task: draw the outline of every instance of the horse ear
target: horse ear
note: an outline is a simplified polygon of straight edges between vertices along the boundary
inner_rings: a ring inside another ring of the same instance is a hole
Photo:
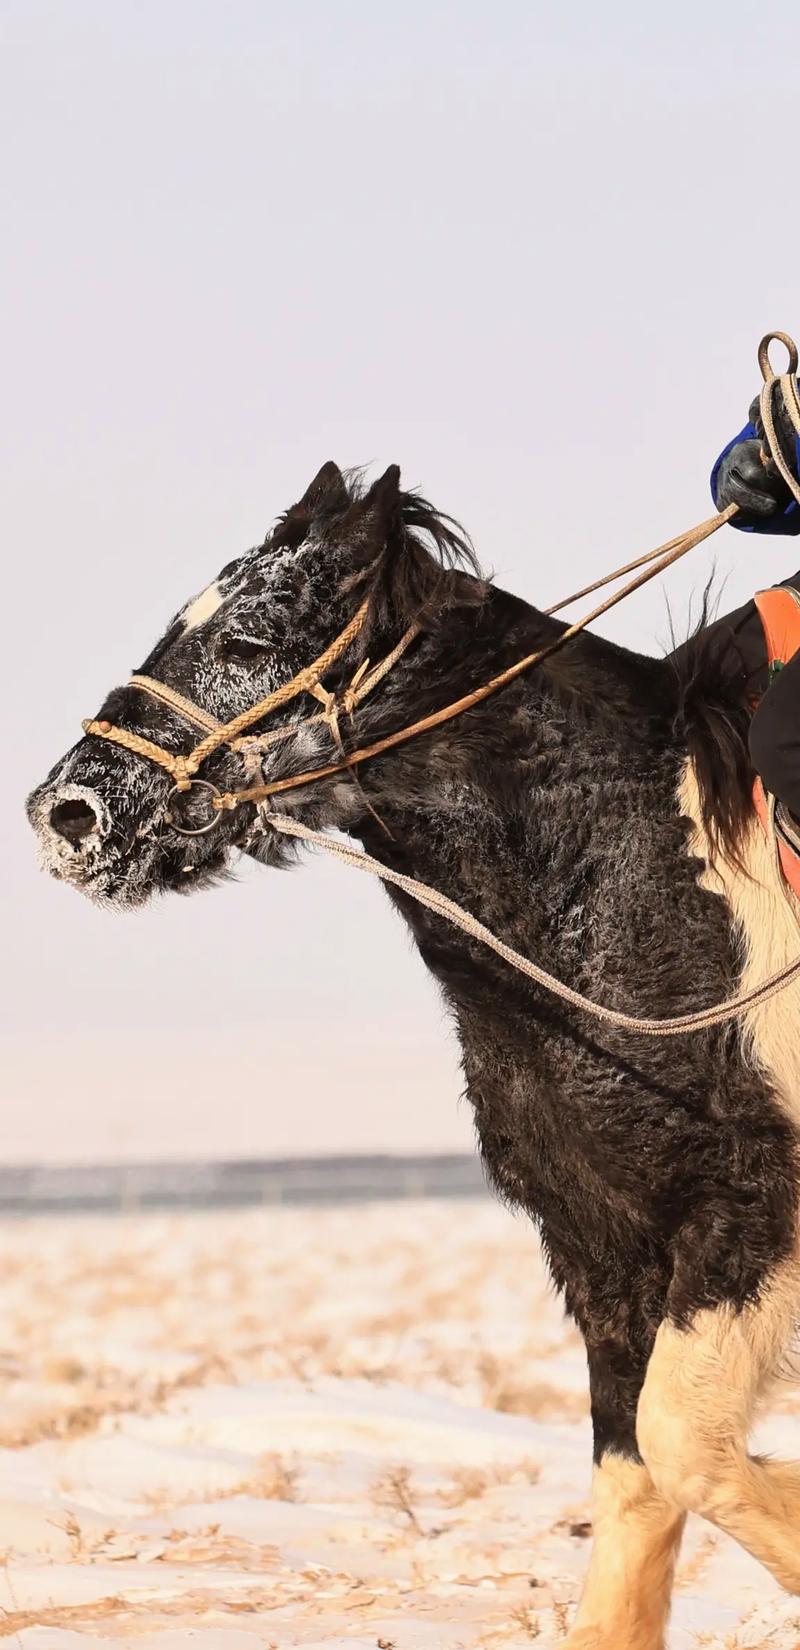
[[[335,461],[327,461],[320,469],[307,488],[296,508],[304,508],[312,510],[324,500],[345,507],[349,502],[349,495],[341,472]]]
[[[389,534],[397,509],[399,498],[400,467],[396,464],[391,466],[372,485],[364,496],[353,506],[352,518],[356,519],[370,542],[384,544]]]

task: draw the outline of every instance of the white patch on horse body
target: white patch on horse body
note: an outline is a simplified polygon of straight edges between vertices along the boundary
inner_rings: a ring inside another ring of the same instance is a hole
[[[183,622],[184,634],[196,628],[210,618],[218,610],[225,600],[221,592],[217,581],[213,581],[209,586],[189,603],[183,615]]]
[[[773,850],[753,808],[752,820],[741,850],[746,872],[719,858],[713,865],[710,847],[700,821],[699,793],[693,764],[687,763],[678,796],[679,806],[694,826],[687,850],[707,861],[700,879],[702,886],[726,899],[730,909],[742,963],[737,989],[745,993],[796,959],[800,946],[800,909],[793,895],[781,883]],[[795,978],[782,992],[746,1011],[739,1023],[744,1051],[752,1066],[764,1073],[774,1086],[780,1102],[794,1123],[800,1124],[800,1045],[796,1031],[800,1009],[800,979]]]

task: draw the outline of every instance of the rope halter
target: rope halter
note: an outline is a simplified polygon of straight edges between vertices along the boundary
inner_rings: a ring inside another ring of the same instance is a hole
[[[252,774],[254,758],[264,749],[294,735],[301,727],[327,723],[344,757],[338,723],[339,711],[351,714],[399,660],[419,632],[419,625],[410,626],[392,651],[372,669],[364,659],[340,699],[322,686],[321,678],[348,651],[366,624],[369,602],[366,598],[346,626],[316,659],[287,682],[224,724],[173,688],[145,674],[134,673],[127,684],[145,692],[205,735],[187,754],[175,754],[145,736],[102,719],[86,719],[81,724],[85,734],[100,737],[162,767],[174,780],[170,795],[198,788],[207,792],[213,812],[208,823],[193,829],[180,825],[169,812],[166,821],[182,835],[203,835],[217,824],[222,809],[236,793],[222,794],[212,782],[196,777],[205,760],[223,745],[242,754]],[[259,735],[247,737],[246,730],[304,693],[314,696],[324,707],[318,714]]]

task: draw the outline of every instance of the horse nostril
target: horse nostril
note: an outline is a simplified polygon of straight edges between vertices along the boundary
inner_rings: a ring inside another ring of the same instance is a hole
[[[74,847],[93,831],[97,824],[97,814],[86,799],[71,799],[56,804],[51,811],[50,820],[52,827]]]

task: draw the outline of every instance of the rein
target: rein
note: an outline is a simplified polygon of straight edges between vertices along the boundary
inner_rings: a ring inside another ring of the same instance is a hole
[[[211,812],[208,823],[190,830],[166,813],[166,821],[179,835],[198,836],[214,828],[223,812],[245,804],[264,804],[270,797],[343,773],[465,713],[556,652],[593,622],[711,536],[740,511],[735,502],[696,526],[586,586],[544,611],[546,617],[634,571],[637,575],[549,642],[445,707],[348,754],[344,749],[338,721],[341,710],[351,717],[355,709],[388,674],[420,633],[421,625],[412,624],[394,648],[372,670],[365,659],[340,697],[322,686],[322,676],[347,653],[366,625],[370,601],[365,600],[342,631],[311,664],[290,680],[224,724],[166,684],[143,674],[133,674],[128,683],[170,708],[205,735],[188,754],[176,754],[144,736],[101,719],[82,722],[85,734],[100,737],[161,766],[173,778],[173,794],[200,788],[208,794]],[[491,949],[523,974],[556,996],[604,1021],[648,1036],[671,1036],[714,1026],[770,999],[800,974],[800,958],[749,992],[693,1013],[659,1020],[641,1019],[590,1001],[511,948],[444,894],[387,867],[371,856],[309,829],[297,820],[258,808],[259,818],[273,829],[320,847],[346,863],[381,877]],[[301,727],[327,722],[338,749],[341,760],[285,778],[225,792],[197,775],[206,759],[224,745],[244,756],[246,771],[267,747],[297,733]],[[790,335],[775,331],[763,337],[757,353],[763,379],[760,408],[765,437],[764,464],[772,461],[800,505],[800,485],[783,457],[775,421],[774,402],[779,388],[796,434],[800,439],[800,399],[797,388],[798,350]],[[306,692],[321,701],[322,711],[301,721],[248,738],[246,730]],[[772,368],[769,351],[773,341],[783,343],[789,354],[788,371],[779,377]]]
[[[364,663],[339,701],[321,686],[321,676],[349,650],[366,624],[369,602],[364,601],[348,624],[320,655],[294,678],[224,724],[163,683],[146,675],[134,674],[128,684],[145,691],[205,733],[205,737],[186,755],[172,753],[150,739],[101,719],[82,722],[84,733],[103,737],[165,768],[179,793],[199,784],[209,793],[212,816],[209,824],[194,832],[170,823],[184,834],[200,834],[216,824],[215,815],[245,803],[261,803],[276,794],[304,786],[351,769],[468,711],[556,652],[575,635],[717,531],[739,511],[734,503],[723,511],[568,596],[544,612],[546,617],[634,571],[645,569],[552,640],[454,702],[365,747],[345,755],[339,732],[338,714],[341,709],[351,716],[355,708],[392,668],[420,631],[413,624],[388,656],[370,672]],[[248,755],[295,734],[300,727],[325,720],[331,726],[341,760],[282,779],[221,793],[215,785],[196,777],[201,764],[223,744]],[[800,405],[795,378],[798,368],[798,349],[788,333],[768,333],[759,344],[758,359],[764,381],[760,401],[768,454],[800,504],[800,487],[782,454],[772,407],[779,387],[793,424],[800,437]],[[318,715],[246,741],[244,731],[305,692],[321,700],[325,709]],[[774,340],[784,344],[789,354],[788,372],[778,377],[771,365],[769,350]]]
[[[226,723],[221,723],[165,683],[139,673],[130,676],[128,685],[145,691],[206,734],[187,755],[173,753],[144,736],[102,720],[89,719],[81,722],[85,734],[101,737],[161,766],[173,777],[175,792],[186,792],[199,785],[209,792],[214,816],[245,803],[260,803],[277,794],[344,772],[466,712],[560,649],[566,642],[717,531],[739,511],[733,503],[724,510],[545,610],[550,617],[575,600],[614,581],[633,569],[646,569],[550,641],[456,701],[365,747],[343,755],[339,761],[279,780],[221,793],[215,785],[195,777],[204,760],[223,745],[246,754],[298,733],[301,727],[322,721],[333,723],[338,734],[338,710],[351,714],[377,683],[386,676],[419,633],[419,625],[411,625],[395,648],[371,671],[363,664],[339,701],[321,687],[321,676],[350,649],[365,625],[369,603],[364,601],[348,624],[320,656],[288,682]],[[246,729],[306,692],[322,699],[326,708],[318,715],[249,739],[241,737]],[[196,835],[213,828],[217,821],[212,815],[210,823],[192,832],[169,821],[181,834]]]
[[[450,721],[482,702],[555,652],[598,617],[615,606],[636,589],[655,577],[714,532],[737,513],[739,507],[732,503],[727,509],[647,554],[632,565],[652,564],[649,568],[545,645],[514,663],[501,673],[457,700],[401,729],[347,755],[341,761],[276,781],[222,794],[215,798],[212,805],[216,810],[231,809],[244,802],[259,803],[274,795],[309,784],[355,767],[415,737]],[[613,581],[629,570],[627,566],[605,576],[593,588],[599,588]],[[549,617],[578,597],[574,594],[544,612]]]

